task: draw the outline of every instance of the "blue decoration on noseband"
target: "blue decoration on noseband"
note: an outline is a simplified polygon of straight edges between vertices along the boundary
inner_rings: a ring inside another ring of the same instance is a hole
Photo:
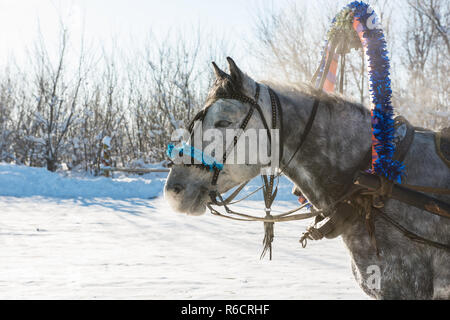
[[[183,142],[182,146],[178,147],[172,144],[168,144],[167,153],[168,157],[172,159],[178,157],[183,157],[183,155],[187,155],[191,158],[196,160],[211,171],[215,169],[222,170],[223,168],[223,164],[219,163],[215,158],[204,154],[202,151],[195,148]]]

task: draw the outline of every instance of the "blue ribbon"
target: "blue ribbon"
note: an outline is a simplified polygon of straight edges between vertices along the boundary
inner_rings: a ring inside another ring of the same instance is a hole
[[[182,146],[178,147],[172,144],[168,144],[167,153],[168,157],[174,160],[177,156],[182,157],[183,155],[187,155],[196,160],[200,162],[207,167],[211,171],[215,169],[222,170],[223,168],[223,164],[219,163],[215,158],[204,154],[202,151],[195,148],[183,142]]]

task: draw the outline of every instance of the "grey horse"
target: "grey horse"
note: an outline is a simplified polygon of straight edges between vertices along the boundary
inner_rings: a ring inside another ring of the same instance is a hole
[[[373,246],[365,224],[364,217],[357,215],[340,223],[339,232],[350,254],[354,277],[366,294],[377,299],[450,299],[450,252],[412,241],[376,215],[374,219],[375,233],[379,256]],[[284,173],[296,185],[315,208],[325,208],[339,198],[352,183],[354,176],[371,146],[371,119],[369,110],[359,104],[350,102],[337,95],[331,94],[322,97],[314,123],[301,151],[293,159]],[[254,97],[257,83],[237,67],[233,60],[229,58],[230,75],[215,67],[216,79],[209,93],[207,103],[209,107],[202,124],[204,130],[211,128],[237,128],[251,106],[236,100],[219,98],[224,94],[238,91],[247,96]],[[211,172],[190,166],[175,165],[171,170],[165,186],[165,198],[175,211],[196,215],[203,214],[209,201],[208,193],[211,189]],[[416,133],[404,160],[405,168],[405,180],[408,184],[444,188],[450,188],[450,170],[436,153],[433,131]],[[284,139],[283,159],[289,159],[294,152],[311,111],[317,91],[307,86],[283,86],[271,83],[270,87],[276,92],[282,105],[284,125],[283,131]],[[385,212],[406,228],[424,237],[443,243],[450,243],[450,220],[418,209],[391,199],[385,203]],[[243,182],[257,176],[261,169],[258,164],[250,165],[226,164],[219,177],[216,188],[217,192],[224,193]],[[271,115],[271,104],[268,90],[269,84],[265,82],[260,87],[259,103],[267,120]],[[263,128],[261,117],[255,112],[246,128]],[[379,273],[379,285],[373,285],[374,270]],[[440,197],[444,200],[450,200],[445,196]]]

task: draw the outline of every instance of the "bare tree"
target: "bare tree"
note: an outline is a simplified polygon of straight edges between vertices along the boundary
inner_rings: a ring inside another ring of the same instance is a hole
[[[450,16],[450,12],[449,8],[448,1],[436,0],[429,0],[425,1],[421,0],[409,0],[408,3],[411,8],[417,12],[420,16],[424,17],[434,30],[444,42],[448,53],[450,54],[450,45],[448,37],[448,28]]]
[[[42,129],[41,133],[41,137],[45,142],[45,157],[47,164],[47,169],[54,172],[57,168],[57,164],[61,149],[65,143],[64,139],[70,127],[74,122],[80,87],[83,80],[83,52],[80,53],[79,64],[74,76],[70,79],[65,70],[68,44],[68,32],[63,25],[61,29],[59,49],[55,63],[51,58],[42,39],[38,44],[35,51],[36,58],[35,65],[37,71],[35,75],[35,84],[37,92],[37,102],[35,116]]]
[[[409,11],[405,18],[407,27],[404,37],[404,46],[406,50],[406,57],[404,64],[408,71],[407,87],[403,89],[403,97],[401,101],[405,113],[418,125],[435,129],[447,125],[449,120],[448,109],[449,83],[448,79],[449,63],[448,38],[442,32],[448,22],[449,14],[449,3],[445,1],[408,0]]]
[[[323,44],[323,36],[326,30],[321,23],[314,23],[308,13],[306,6],[299,6],[292,2],[285,8],[278,11],[265,7],[260,9],[256,17],[255,26],[255,31],[256,43],[252,43],[252,51],[270,74],[271,78],[292,83],[297,83],[307,81],[311,78],[319,61],[320,52]],[[309,27],[312,25],[316,26],[313,28]]]

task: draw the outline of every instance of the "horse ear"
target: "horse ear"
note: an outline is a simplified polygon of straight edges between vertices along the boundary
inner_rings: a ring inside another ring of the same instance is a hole
[[[212,63],[214,71],[214,73],[217,79],[223,79],[228,75],[218,67],[214,61]]]
[[[244,78],[244,74],[243,73],[237,66],[233,59],[229,57],[227,57],[228,65],[229,63],[230,74],[233,81],[238,84],[241,84]]]

